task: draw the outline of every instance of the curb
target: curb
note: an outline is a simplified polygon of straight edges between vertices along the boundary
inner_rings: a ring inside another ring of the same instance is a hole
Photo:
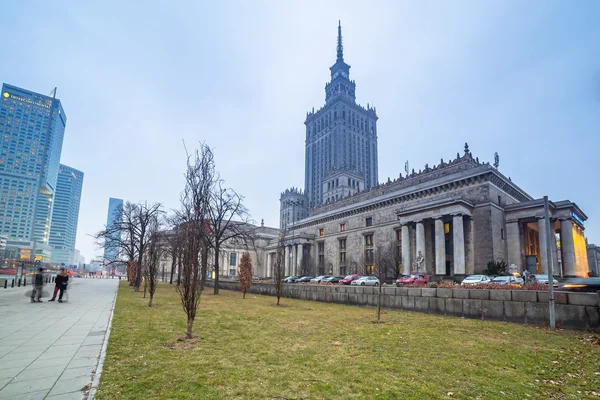
[[[92,380],[90,389],[88,393],[87,400],[93,400],[97,391],[99,384],[102,372],[104,361],[106,356],[106,352],[108,341],[110,335],[116,302],[116,300],[120,286],[119,284],[115,293],[114,297],[110,316],[101,351],[97,366]]]

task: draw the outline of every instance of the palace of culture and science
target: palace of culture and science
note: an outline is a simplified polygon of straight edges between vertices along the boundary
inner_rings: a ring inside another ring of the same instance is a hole
[[[489,261],[503,261],[521,271],[526,269],[534,273],[546,273],[549,261],[553,262],[555,273],[565,276],[585,276],[588,271],[584,226],[587,216],[576,204],[568,200],[550,201],[550,227],[555,237],[547,241],[542,199],[535,199],[492,165],[473,156],[467,144],[456,157],[419,170],[406,171],[406,175],[383,183],[378,182],[378,136],[376,110],[368,104],[365,108],[356,103],[356,84],[350,77],[350,67],[344,60],[341,23],[337,33],[337,58],[331,69],[331,80],[325,86],[325,105],[317,111],[313,110],[306,115],[305,170],[305,188],[287,188],[280,196],[280,231],[284,233],[285,255],[285,275],[369,273],[379,252],[389,248],[394,255],[397,266],[391,276],[416,272],[431,276],[459,278],[468,274],[482,273]],[[256,272],[263,276],[271,276],[278,240],[267,240],[257,254],[262,270]],[[550,241],[552,260],[548,260],[547,246]]]

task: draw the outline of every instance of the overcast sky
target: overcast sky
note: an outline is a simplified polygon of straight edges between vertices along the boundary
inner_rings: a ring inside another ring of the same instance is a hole
[[[189,148],[204,140],[215,150],[218,171],[231,187],[242,193],[255,221],[278,227],[279,195],[287,186],[304,187],[304,121],[307,111],[324,105],[324,87],[336,55],[337,20],[342,19],[345,61],[350,64],[359,103],[375,105],[379,116],[379,181],[403,172],[406,159],[415,170],[454,157],[467,141],[474,156],[491,163],[496,150],[500,156],[500,171],[536,198],[548,194],[551,200],[572,200],[587,214],[586,234],[590,242],[600,243],[600,2],[594,0],[562,1],[307,1],[60,1],[1,1],[0,81],[47,94],[56,86],[68,119],[61,162],[85,172],[76,245],[88,259],[100,253],[90,236],[105,225],[109,197],[162,202],[168,209],[177,207],[185,165],[184,140]]]

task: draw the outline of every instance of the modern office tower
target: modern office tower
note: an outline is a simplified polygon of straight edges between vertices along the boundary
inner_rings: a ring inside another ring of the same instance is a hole
[[[50,261],[49,234],[52,216],[52,205],[55,193],[66,120],[66,116],[61,104],[56,97],[56,89],[48,96],[36,93],[3,83],[0,99],[0,233],[8,238],[7,248],[17,249],[12,254],[20,260],[33,261],[34,257],[43,261]]]
[[[84,176],[83,172],[60,163],[56,191],[54,198],[49,243],[52,247],[51,263],[58,264],[72,265],[75,246],[79,212],[83,181]]]
[[[115,222],[121,220],[122,215],[123,203],[123,199],[111,198],[110,197],[109,202],[107,220],[106,224],[107,228],[114,226]],[[112,245],[105,246],[104,251],[104,259],[110,262],[119,259],[119,250],[116,246]],[[115,239],[118,239],[118,234],[115,234]],[[106,242],[110,242],[109,238]]]
[[[310,208],[326,203],[329,197],[330,202],[332,193],[328,193],[326,178],[334,171],[343,171],[353,176],[353,180],[360,182],[361,189],[369,189],[378,185],[378,176],[377,119],[376,110],[368,105],[364,108],[356,103],[355,92],[355,82],[350,80],[349,75],[350,66],[344,62],[341,29],[341,23],[338,27],[337,52],[337,61],[331,68],[331,81],[325,85],[326,97],[326,105],[319,110],[308,113],[305,121],[306,131],[305,156],[305,195],[307,196]]]

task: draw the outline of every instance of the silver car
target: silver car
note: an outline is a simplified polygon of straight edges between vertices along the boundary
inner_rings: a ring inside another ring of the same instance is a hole
[[[311,283],[319,283],[324,279],[332,277],[333,276],[328,275],[324,275],[322,276],[318,276],[310,280]]]
[[[373,276],[365,276],[351,282],[351,285],[366,286],[378,286],[381,284],[380,283],[379,279]]]
[[[467,277],[461,282],[461,285],[473,285],[477,284],[490,283],[491,279],[486,275],[471,275]]]
[[[549,276],[546,274],[534,274],[536,275],[531,275],[531,280],[534,282],[542,284],[549,284]],[[558,285],[558,281],[555,279],[553,279],[553,285]]]

